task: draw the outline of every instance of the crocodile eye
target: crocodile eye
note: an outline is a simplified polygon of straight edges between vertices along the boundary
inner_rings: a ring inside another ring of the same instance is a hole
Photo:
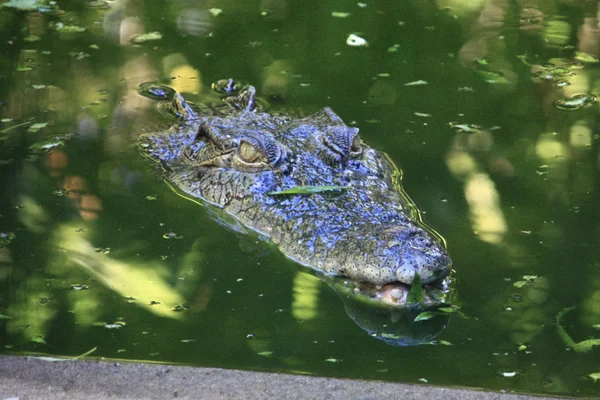
[[[262,155],[259,149],[254,146],[246,141],[242,141],[239,148],[239,155],[241,159],[245,162],[249,163],[253,163],[257,161],[260,157]]]
[[[354,153],[359,153],[362,151],[360,135],[356,134],[352,142],[351,147],[351,152]]]

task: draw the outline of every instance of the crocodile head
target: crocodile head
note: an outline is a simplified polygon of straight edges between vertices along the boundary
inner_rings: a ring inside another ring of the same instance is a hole
[[[346,276],[358,281],[379,285],[397,282],[410,285],[417,273],[422,284],[438,282],[450,272],[451,262],[441,237],[422,223],[419,212],[400,187],[400,172],[385,154],[369,147],[360,138],[358,128],[347,126],[329,107],[305,118],[269,114],[257,110],[254,87],[248,86],[235,97],[226,98],[221,107],[210,115],[194,113],[179,94],[174,96],[175,109],[183,117],[181,122],[162,132],[143,135],[140,144],[145,154],[162,165],[165,178],[170,184],[185,195],[220,207],[242,225],[270,238],[292,260],[328,274]],[[284,193],[300,189],[300,193]]]

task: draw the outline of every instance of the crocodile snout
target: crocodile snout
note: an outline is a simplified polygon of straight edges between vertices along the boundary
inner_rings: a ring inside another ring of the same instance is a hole
[[[337,243],[336,258],[343,258],[342,268],[338,268],[337,272],[357,280],[381,285],[396,282],[412,285],[415,274],[419,275],[422,284],[430,284],[441,280],[450,273],[452,265],[451,260],[441,239],[418,225],[411,225],[407,227],[399,226],[388,227],[384,229],[371,227],[365,230],[370,233],[358,232],[350,237],[343,243]],[[333,267],[326,265],[324,269],[336,271]]]
[[[434,238],[425,230],[419,228],[415,228],[410,231],[397,247],[398,257],[394,260],[398,263],[395,267],[397,280],[403,283],[412,284],[415,274],[418,273],[422,284],[427,284],[439,281],[448,275],[451,270],[452,262],[443,244]]]

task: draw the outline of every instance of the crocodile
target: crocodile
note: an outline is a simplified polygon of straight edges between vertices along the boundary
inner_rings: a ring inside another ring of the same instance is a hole
[[[401,173],[386,154],[370,147],[361,140],[358,128],[347,126],[333,110],[327,107],[309,116],[299,117],[291,114],[265,112],[253,86],[244,86],[230,79],[218,81],[213,87],[222,97],[216,105],[201,108],[185,101],[181,94],[166,86],[154,85],[146,88],[151,97],[167,99],[179,121],[167,129],[141,135],[137,144],[144,154],[159,165],[165,181],[184,196],[218,208],[233,219],[234,223],[251,230],[275,243],[287,258],[329,276],[343,276],[355,283],[355,291],[374,289],[378,297],[386,297],[390,304],[402,306],[406,301],[407,288],[415,282],[425,286],[439,283],[450,273],[452,264],[442,237],[422,222],[419,211],[401,187]]]

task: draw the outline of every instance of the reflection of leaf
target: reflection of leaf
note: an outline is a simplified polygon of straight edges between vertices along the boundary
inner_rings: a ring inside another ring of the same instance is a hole
[[[449,307],[441,307],[437,310],[446,313],[456,313],[458,311],[457,308]]]
[[[186,303],[181,295],[168,283],[166,278],[167,274],[165,265],[158,262],[151,263],[143,262],[127,262],[114,259],[107,255],[96,252],[95,247],[73,228],[65,224],[64,227],[57,230],[56,239],[57,248],[61,249],[67,257],[90,273],[95,279],[124,297],[133,297],[140,306],[155,314],[176,319],[181,318],[182,314],[173,312],[172,305]],[[115,323],[122,325],[122,320]]]
[[[277,192],[271,192],[267,194],[271,196],[278,195],[283,195],[304,194],[310,194],[323,192],[330,191],[334,191],[348,189],[348,187],[338,186],[297,186],[290,189],[285,190]]]
[[[424,304],[424,292],[421,283],[419,274],[415,272],[411,288],[409,293],[407,297],[406,303],[407,307],[414,306],[421,304]]]
[[[585,353],[590,351],[595,346],[600,346],[600,339],[591,339],[585,340],[581,342],[575,342],[566,331],[560,324],[562,318],[569,312],[575,309],[577,306],[572,306],[564,309],[559,312],[556,317],[556,321],[559,337],[564,341],[566,345],[572,348],[577,352],[581,353]]]
[[[10,319],[11,317],[7,315],[1,314],[0,315],[0,319]]]
[[[595,346],[600,346],[600,339],[589,339],[581,342],[575,343],[572,347],[576,352],[585,353],[590,351]]]
[[[567,346],[571,347],[576,344],[573,340],[564,329],[560,324],[560,321],[565,314],[576,308],[576,306],[572,306],[564,309],[559,312],[556,316],[556,321],[559,337],[564,341]]]
[[[419,314],[415,317],[414,322],[416,322],[428,320],[434,317],[435,317],[436,313],[428,311],[426,311]]]
[[[587,375],[594,380],[595,383],[596,381],[596,380],[600,379],[600,372],[595,372],[597,373],[591,373]]]
[[[440,307],[432,311],[425,311],[418,314],[414,321],[415,322],[428,320],[436,316],[441,315],[446,315],[459,312],[458,308],[452,307]],[[461,312],[459,315],[466,318]]]
[[[31,338],[31,341],[37,343],[42,344],[46,344],[46,342],[43,337],[35,337]]]
[[[508,84],[509,82],[505,77],[498,73],[489,71],[478,71],[478,72],[484,79],[487,83],[496,84]]]

